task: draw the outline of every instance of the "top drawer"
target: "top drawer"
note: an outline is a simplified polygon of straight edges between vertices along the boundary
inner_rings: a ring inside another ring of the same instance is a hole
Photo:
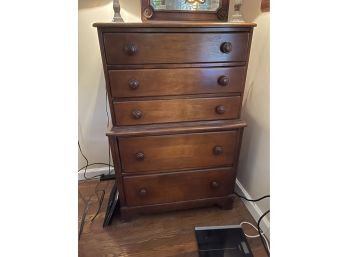
[[[106,61],[108,65],[117,64],[152,64],[161,63],[165,64],[176,63],[191,63],[214,62],[229,62],[240,61],[242,62],[247,60],[249,32],[239,32],[237,33],[146,33],[104,33],[104,40]]]

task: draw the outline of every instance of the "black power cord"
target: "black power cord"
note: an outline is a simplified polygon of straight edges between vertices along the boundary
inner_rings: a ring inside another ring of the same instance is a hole
[[[268,210],[260,217],[257,223],[257,227],[260,238],[263,245],[265,249],[268,256],[270,256],[270,253],[268,249],[264,240],[265,240],[262,235],[263,232],[261,228],[260,229],[260,224],[263,218],[269,213],[270,213],[270,210]],[[267,198],[270,198],[270,195],[266,195],[257,199],[249,199],[243,196],[242,196],[235,192],[232,193],[234,194],[240,198],[245,200],[248,201],[253,202],[257,202]]]
[[[89,162],[87,158],[82,151],[79,141],[78,140],[78,144],[79,150],[81,154],[86,161],[86,166],[83,168],[85,169],[83,175],[85,179],[85,180],[89,180],[93,179],[97,177],[101,177],[101,175],[96,175],[88,178],[86,175],[87,170],[87,166],[88,167],[92,165],[94,164],[89,164]],[[79,172],[81,170],[80,168]]]
[[[269,198],[270,198],[270,195],[266,195],[260,198],[256,199],[249,199],[243,196],[242,196],[235,192],[232,193],[238,196],[238,197],[243,199],[247,201],[253,202],[257,202],[264,199]]]
[[[260,236],[260,238],[266,251],[268,256],[270,256],[270,253],[267,247],[265,242],[263,241],[265,240],[267,240],[262,237],[262,235],[263,231],[261,230],[260,225],[262,219],[269,213],[270,213],[270,210],[269,210],[265,212],[259,219],[257,223],[258,232]]]
[[[99,177],[99,181],[96,186],[95,189],[95,193],[98,199],[99,205],[97,210],[91,221],[92,224],[93,222],[99,213],[104,199],[105,194],[105,190],[97,190],[98,186],[100,183],[102,179],[110,179],[111,176],[112,178],[111,171],[111,167],[115,167],[111,165],[111,160],[110,156],[111,148],[109,144],[108,155],[108,164],[104,163],[95,163],[89,164],[87,157],[83,154],[79,141],[78,142],[79,151],[86,161],[86,165],[78,170],[78,172],[79,172],[84,169],[84,178],[87,180],[93,179],[97,177]],[[109,167],[109,175],[105,176],[104,174],[98,175],[88,178],[86,176],[87,167],[92,166],[94,165],[105,165]],[[85,204],[84,212],[83,212],[80,229],[79,231],[79,235],[78,239],[80,239],[84,225],[87,212],[91,203],[91,195],[88,200],[87,202],[80,193],[79,191],[79,193],[83,200]],[[109,127],[110,120],[109,116],[108,107],[108,98],[107,91],[106,89],[105,95],[106,99],[105,100],[105,109],[107,117],[107,127]],[[100,199],[98,193],[98,192],[102,192]]]
[[[109,166],[110,165],[110,168],[115,166],[111,165],[112,164],[102,163],[97,162],[98,163],[92,163],[87,165],[87,167],[88,167],[96,165],[102,165]],[[84,169],[86,168],[86,166],[81,167],[78,171],[79,172]]]
[[[87,158],[83,152],[82,151],[79,141],[78,140],[78,144],[79,150],[81,154],[86,161],[86,166],[85,166],[78,170],[78,172],[84,169],[84,177],[86,180],[90,180],[95,178],[98,177],[100,178],[104,176],[104,174],[98,175],[91,177],[87,177],[86,175],[87,167],[98,164],[105,165],[109,166],[109,176],[111,172],[110,155],[110,146],[108,150],[109,154],[109,161],[108,159],[109,164],[101,163],[95,163],[89,164],[89,162]],[[97,197],[98,201],[98,208],[95,214],[91,220],[92,224],[99,213],[104,199],[105,194],[105,190],[103,189],[97,189],[101,181],[100,182],[100,179],[95,188],[95,193]],[[88,200],[88,201],[85,200],[81,194],[82,199],[84,200],[85,206],[82,216],[81,223],[79,231],[79,236],[78,238],[80,239],[83,229],[85,222],[86,216],[89,208],[91,204],[91,195]],[[101,192],[101,196],[99,198],[99,192]]]

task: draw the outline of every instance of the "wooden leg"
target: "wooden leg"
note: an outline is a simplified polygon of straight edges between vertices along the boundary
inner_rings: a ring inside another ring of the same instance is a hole
[[[120,215],[121,219],[121,222],[129,222],[134,218],[134,214],[130,212],[125,208],[121,208],[120,211],[121,217]]]
[[[226,210],[231,210],[233,207],[233,197],[229,197],[231,198],[228,198],[224,200],[217,203],[217,204],[221,209]]]

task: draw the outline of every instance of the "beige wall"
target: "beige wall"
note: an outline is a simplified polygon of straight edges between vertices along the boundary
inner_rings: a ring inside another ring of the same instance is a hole
[[[240,158],[239,167],[238,179],[249,194],[254,198],[269,194],[270,190],[270,125],[270,109],[269,101],[270,73],[269,66],[270,60],[269,37],[269,13],[262,13],[254,20],[257,24],[257,28],[255,28],[250,56],[244,101],[244,105],[242,111],[242,118],[247,122],[248,126],[245,130],[243,140]],[[258,203],[258,205],[263,213],[269,209],[269,200],[264,200]]]
[[[269,15],[259,13],[260,0],[244,0],[242,11],[246,21],[254,21],[259,24],[254,33],[246,86],[246,92],[252,86],[248,99],[243,109],[243,118],[249,123],[245,131],[241,153],[238,179],[253,198],[269,193]],[[79,140],[86,155],[90,162],[107,162],[108,158],[107,152],[108,148],[107,139],[105,135],[107,120],[105,110],[105,82],[103,76],[102,66],[96,30],[92,26],[92,22],[110,22],[113,16],[112,1],[102,0],[79,0],[79,12],[78,16],[79,22],[79,93]],[[121,14],[126,22],[135,22],[140,21],[140,1],[121,0]],[[269,204],[267,200],[259,205],[264,212],[268,208]],[[79,166],[84,166],[84,160],[79,155]],[[232,8],[231,4],[230,13]]]
[[[99,46],[96,28],[92,27],[93,22],[111,22],[113,14],[112,0],[79,0],[78,25],[78,50],[79,72],[78,77],[79,79],[78,92],[79,97],[78,102],[78,118],[79,140],[83,151],[90,163],[97,162],[108,162],[108,143],[105,134],[107,127],[107,117],[105,109],[105,83]],[[140,22],[140,1],[134,1],[120,0],[122,8],[121,14],[126,22]],[[78,163],[79,167],[85,166],[85,161],[83,157],[79,155]]]

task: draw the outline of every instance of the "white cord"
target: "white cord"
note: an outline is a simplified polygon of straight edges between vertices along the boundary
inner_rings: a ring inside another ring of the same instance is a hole
[[[267,246],[268,252],[270,252],[270,247],[267,239],[264,233],[262,233],[262,235],[265,241]]]
[[[251,226],[258,232],[258,229],[253,224],[249,222],[244,221],[240,223],[240,226],[244,225],[242,224],[247,224]],[[270,249],[268,241],[263,231],[261,234],[265,241],[268,249],[269,252],[270,250]],[[255,235],[249,235],[244,232],[245,236],[249,238],[256,238],[260,236],[259,234]]]
[[[257,231],[259,230],[255,227],[257,226],[255,226],[251,223],[244,221],[240,223],[240,226],[244,225],[242,224],[247,224],[251,226]],[[260,236],[259,234],[255,235],[249,235],[245,233],[244,233],[246,237],[251,238],[256,238]]]

